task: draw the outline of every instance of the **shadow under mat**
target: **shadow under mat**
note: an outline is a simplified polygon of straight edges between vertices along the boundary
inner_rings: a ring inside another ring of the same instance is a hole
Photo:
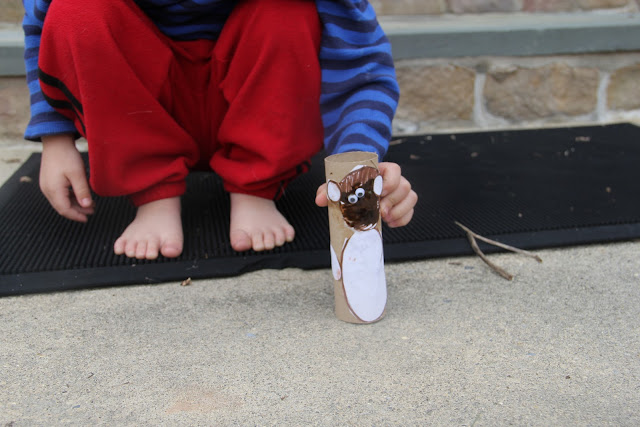
[[[383,228],[386,262],[473,254],[465,234],[453,221],[458,221],[479,234],[524,249],[529,249],[634,239],[640,237],[640,128],[629,124],[601,126],[412,136],[394,139],[385,160],[398,163],[420,197],[413,220],[408,226],[395,229]],[[0,189],[0,296],[105,286],[150,283],[230,276],[265,268],[277,269],[291,267],[306,269],[330,267],[328,213],[314,204],[316,189],[324,180],[323,155],[314,158],[311,171],[294,181],[277,205],[296,229],[296,241],[271,251],[235,253],[229,245],[229,197],[223,190],[220,179],[213,173],[194,173],[189,176],[187,193],[183,197],[184,252],[179,258],[138,261],[115,255],[112,248],[115,240],[135,216],[135,210],[125,198],[96,198],[97,210],[87,224],[74,223],[57,215],[39,191],[38,178],[40,155],[34,153]],[[500,249],[480,243],[481,249],[489,253]]]

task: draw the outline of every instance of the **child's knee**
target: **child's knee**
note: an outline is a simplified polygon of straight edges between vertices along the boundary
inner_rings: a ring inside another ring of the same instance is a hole
[[[91,12],[99,8],[93,5],[96,3],[108,3],[107,1],[87,2],[80,0],[65,0],[63,1],[52,1],[46,15],[45,25],[56,29],[63,33],[73,32],[77,28],[81,28],[90,22],[94,23],[98,18],[97,14]]]
[[[284,27],[293,28],[297,26],[307,26],[319,22],[319,18],[315,1],[311,0],[252,0],[248,3],[253,3],[255,8],[259,10],[260,14],[270,21],[285,24]]]
[[[234,13],[249,14],[250,19],[242,18],[244,22],[251,21],[251,26],[255,29],[261,29],[262,36],[268,39],[279,40],[286,43],[288,41],[298,43],[307,41],[306,36],[310,36],[317,49],[320,43],[321,33],[320,20],[315,1],[311,0],[249,0],[240,4]]]
[[[62,1],[52,1],[46,15],[43,31],[43,36],[54,36],[58,41],[64,39],[75,39],[79,37],[90,40],[93,34],[99,33],[101,28],[106,28],[118,23],[123,12],[131,8],[130,1],[96,0],[89,1],[77,0],[66,0]]]

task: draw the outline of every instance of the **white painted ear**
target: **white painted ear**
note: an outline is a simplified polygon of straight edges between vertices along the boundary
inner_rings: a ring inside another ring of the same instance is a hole
[[[381,195],[383,188],[383,179],[381,175],[378,175],[375,179],[373,189],[375,194],[379,196]]]
[[[329,180],[328,183],[327,191],[327,195],[328,199],[334,202],[336,202],[340,200],[340,196],[341,194],[340,189],[338,185],[335,181]]]

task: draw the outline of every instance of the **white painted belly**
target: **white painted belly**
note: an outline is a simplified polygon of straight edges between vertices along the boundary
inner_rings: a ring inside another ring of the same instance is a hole
[[[345,293],[349,306],[355,315],[362,320],[368,322],[378,319],[382,314],[385,308],[387,297],[387,290],[384,269],[383,248],[381,236],[376,229],[360,232],[356,232],[349,240],[343,254],[342,265],[342,276]]]

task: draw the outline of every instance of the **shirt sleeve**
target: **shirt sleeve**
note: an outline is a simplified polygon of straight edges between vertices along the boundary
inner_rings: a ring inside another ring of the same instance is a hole
[[[397,107],[399,92],[389,41],[378,23],[374,9],[366,0],[315,0],[323,27],[323,31],[320,52],[320,64],[322,71],[322,90],[320,102],[325,135],[324,140],[325,150],[330,154],[352,151],[368,151],[378,153],[380,160],[385,155],[388,148],[392,129],[391,124]]]
[[[38,76],[38,63],[41,35],[45,17],[51,0],[23,0],[25,15],[23,21],[23,27],[25,38],[25,47],[24,58],[26,67],[27,81],[30,94],[31,116],[24,135],[25,139],[33,141],[40,141],[42,136],[66,133],[71,133],[77,136],[77,132],[73,122],[55,111],[45,99],[40,87]]]

